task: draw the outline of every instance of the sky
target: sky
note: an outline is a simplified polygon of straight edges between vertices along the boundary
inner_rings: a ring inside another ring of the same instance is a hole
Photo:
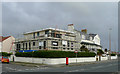
[[[99,35],[101,39],[101,44],[103,47],[103,49],[108,48],[109,50],[109,28],[112,28],[111,33],[111,41],[112,47],[111,45],[113,51],[117,50],[118,46],[118,3],[116,2],[4,2],[6,3],[2,3],[2,32],[3,36],[8,36],[10,35],[16,37],[14,38],[22,37],[22,33],[31,31],[38,30],[51,27],[56,28],[67,30],[67,26],[69,23],[73,23],[75,28],[75,29],[79,30],[83,29],[87,29],[88,31],[88,33],[94,33]]]

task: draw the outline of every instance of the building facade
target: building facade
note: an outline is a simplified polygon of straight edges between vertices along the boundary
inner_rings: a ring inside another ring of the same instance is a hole
[[[82,36],[81,31],[78,31],[74,29],[74,25],[73,24],[69,24],[68,26],[68,30],[65,30],[53,28],[47,28],[42,30],[38,30],[24,33],[23,36],[24,34],[24,38],[15,39],[17,40],[15,42],[16,46],[16,50],[55,50],[66,51],[70,51],[79,50],[82,44],[83,43],[81,43],[83,39]],[[97,41],[95,37],[91,40],[94,42]],[[85,38],[84,40],[86,40]],[[98,42],[99,44],[99,41]]]

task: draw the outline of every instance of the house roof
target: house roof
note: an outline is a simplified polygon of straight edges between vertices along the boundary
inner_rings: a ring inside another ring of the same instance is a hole
[[[6,37],[0,36],[0,42],[1,42],[9,38],[10,37],[12,36],[8,36]]]
[[[91,34],[90,32],[89,37],[90,35],[93,39],[97,34]]]
[[[65,32],[70,33],[75,33],[70,31],[59,29],[51,28],[47,28],[45,29],[39,30],[27,32],[23,34],[27,34],[36,32],[48,30],[53,30]]]

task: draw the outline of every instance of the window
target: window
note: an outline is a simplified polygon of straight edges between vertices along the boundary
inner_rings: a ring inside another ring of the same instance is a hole
[[[17,48],[15,49],[20,50],[21,46],[20,48],[20,44],[17,44]]]
[[[71,43],[71,47],[73,47],[73,43]]]
[[[66,49],[64,48],[63,48],[64,50]]]
[[[46,29],[45,34],[49,34],[49,30],[47,30]]]
[[[39,50],[40,49],[43,47],[39,46]]]
[[[33,33],[33,38],[35,38],[35,33]]]
[[[51,37],[55,37],[55,31],[52,31],[51,36]]]
[[[82,35],[82,39],[85,39],[85,35]]]
[[[44,49],[46,49],[46,41],[44,41]]]
[[[26,51],[27,49],[27,42],[26,44]]]
[[[24,49],[24,42],[23,44],[23,51]]]
[[[68,48],[69,46],[69,40],[68,42]]]
[[[52,49],[58,49],[58,47],[52,47]]]
[[[33,46],[35,46],[35,42],[33,42]]]
[[[70,49],[73,50],[73,48]]]
[[[29,41],[29,50],[31,50],[31,43]]]
[[[37,36],[39,36],[39,32],[37,32]]]
[[[56,38],[61,38],[61,34],[56,34]]]

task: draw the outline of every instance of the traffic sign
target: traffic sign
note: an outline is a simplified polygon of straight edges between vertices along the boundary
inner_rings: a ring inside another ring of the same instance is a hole
[[[75,49],[74,53],[78,53],[77,49],[76,51]]]

